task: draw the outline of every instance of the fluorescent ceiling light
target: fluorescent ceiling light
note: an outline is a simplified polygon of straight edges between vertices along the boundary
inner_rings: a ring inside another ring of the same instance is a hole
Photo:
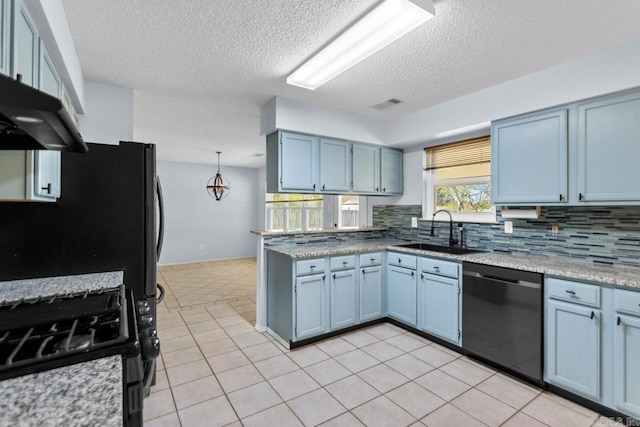
[[[287,83],[307,89],[314,90],[335,77],[435,16],[435,9],[430,0],[385,0],[341,34],[301,66],[287,78]]]

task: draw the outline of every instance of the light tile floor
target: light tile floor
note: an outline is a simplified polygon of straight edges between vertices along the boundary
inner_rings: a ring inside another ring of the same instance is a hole
[[[145,403],[145,427],[172,426],[372,426],[602,426],[617,425],[607,418],[555,395],[518,381],[437,344],[390,324],[380,324],[325,340],[291,351],[284,349],[269,335],[256,332],[253,326],[255,315],[255,259],[239,259],[159,268],[159,281],[166,286],[167,295],[158,310],[158,326],[162,350],[157,373],[157,382]]]

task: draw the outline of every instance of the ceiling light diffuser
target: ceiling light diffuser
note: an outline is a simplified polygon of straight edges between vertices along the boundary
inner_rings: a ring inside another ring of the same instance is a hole
[[[353,66],[435,16],[435,8],[430,0],[385,0],[377,6],[341,34],[287,77],[287,83],[307,89],[314,90]]]

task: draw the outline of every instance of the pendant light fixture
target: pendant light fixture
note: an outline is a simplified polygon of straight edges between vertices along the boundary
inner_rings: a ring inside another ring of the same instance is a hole
[[[225,197],[229,194],[230,190],[230,184],[228,179],[222,177],[220,173],[220,156],[221,152],[217,151],[218,159],[218,170],[215,177],[210,178],[207,184],[207,189],[209,196],[214,197],[218,201]]]

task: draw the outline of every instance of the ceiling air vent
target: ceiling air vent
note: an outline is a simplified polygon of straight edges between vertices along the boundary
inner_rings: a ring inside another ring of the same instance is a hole
[[[371,106],[371,108],[379,110],[384,110],[389,108],[402,102],[402,101],[399,100],[394,98],[392,98],[388,100],[378,104]]]

